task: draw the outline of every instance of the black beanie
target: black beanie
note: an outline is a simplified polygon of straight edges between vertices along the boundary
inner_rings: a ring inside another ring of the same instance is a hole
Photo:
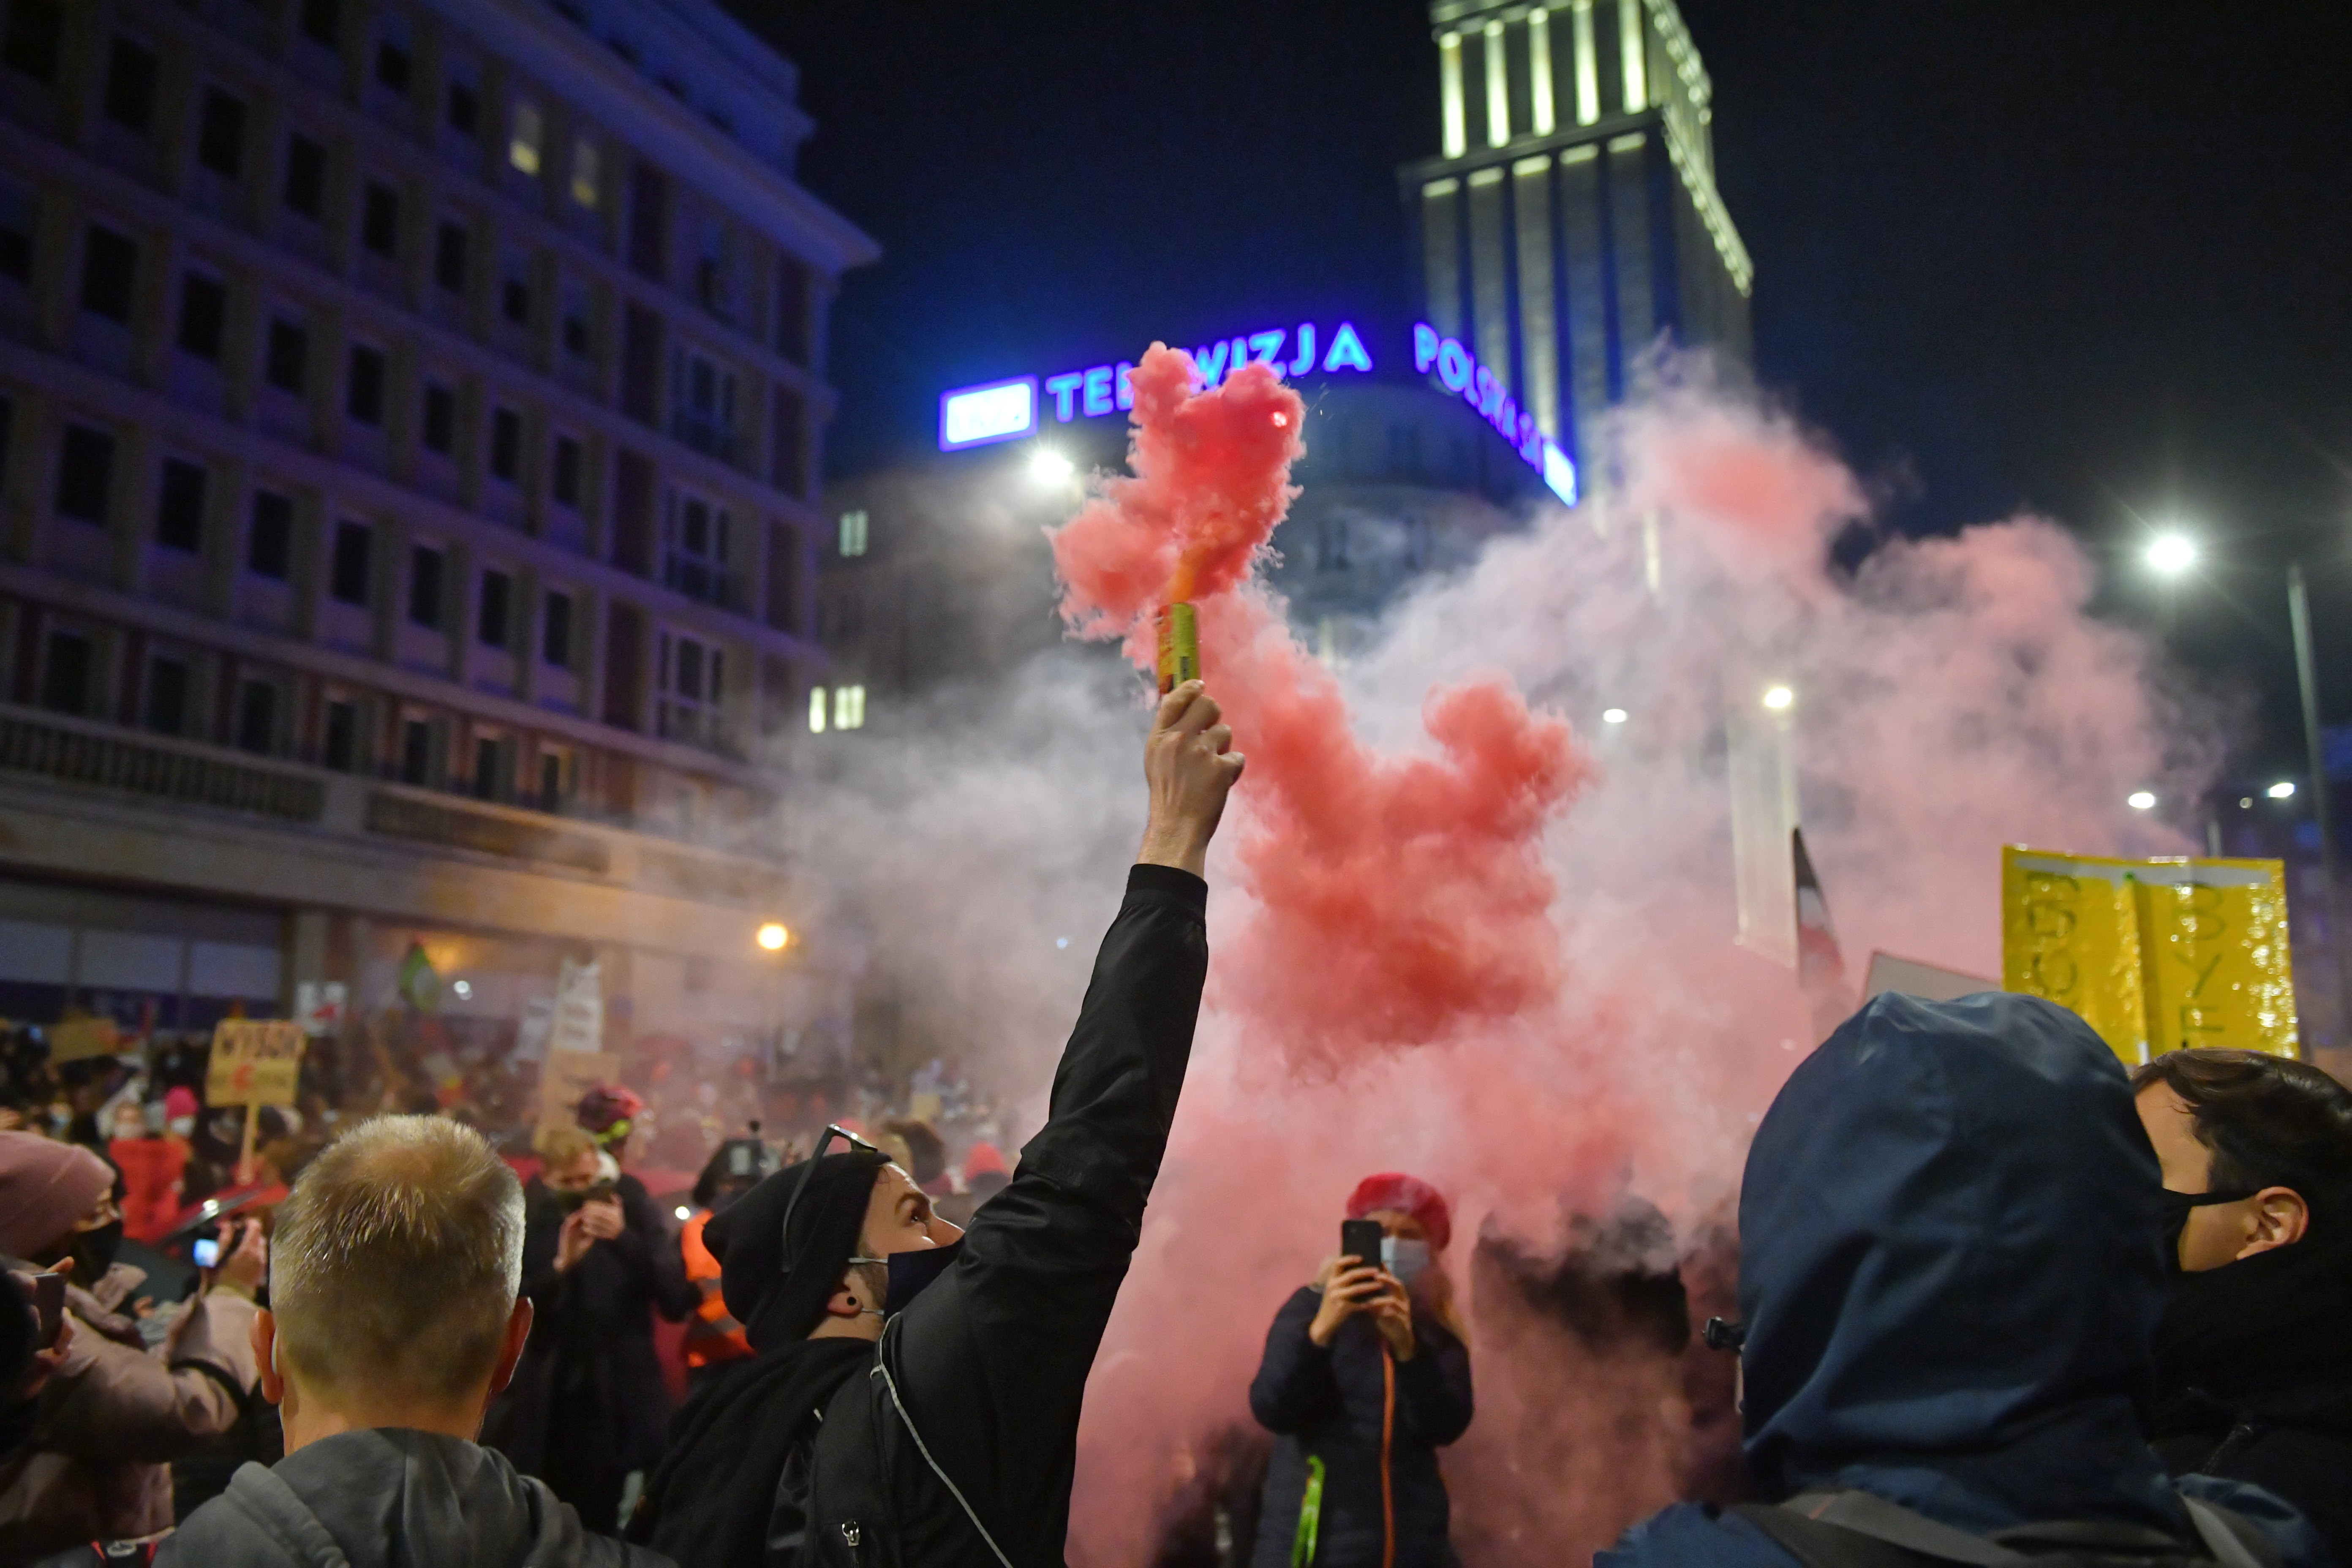
[[[766,1178],[705,1226],[704,1243],[721,1266],[721,1291],[729,1313],[744,1324],[753,1349],[763,1352],[806,1338],[823,1321],[824,1304],[835,1291],[852,1257],[857,1253],[877,1173],[889,1162],[887,1154],[861,1151],[824,1155],[811,1175],[808,1162],[800,1162]],[[791,1235],[782,1231],[787,1208],[804,1174],[809,1183],[791,1217]]]

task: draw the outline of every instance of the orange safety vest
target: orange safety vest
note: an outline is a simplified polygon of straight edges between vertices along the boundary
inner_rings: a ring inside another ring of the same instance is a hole
[[[695,1213],[681,1231],[680,1245],[687,1278],[697,1285],[702,1299],[686,1325],[683,1347],[685,1362],[689,1368],[699,1368],[752,1356],[745,1329],[728,1313],[720,1290],[721,1266],[703,1242],[703,1230],[712,1214],[705,1208]]]

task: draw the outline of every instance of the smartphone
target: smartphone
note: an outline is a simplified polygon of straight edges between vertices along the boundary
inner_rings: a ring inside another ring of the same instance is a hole
[[[1341,1229],[1341,1254],[1354,1256],[1360,1262],[1349,1267],[1366,1266],[1376,1268],[1382,1266],[1382,1242],[1386,1234],[1378,1221],[1368,1219],[1344,1221]]]
[[[33,1302],[37,1322],[37,1348],[47,1350],[55,1344],[62,1327],[66,1281],[62,1275],[51,1270],[32,1276],[34,1289]]]
[[[200,1268],[211,1268],[218,1266],[220,1256],[220,1243],[215,1237],[198,1237],[193,1243],[192,1255],[194,1263]]]

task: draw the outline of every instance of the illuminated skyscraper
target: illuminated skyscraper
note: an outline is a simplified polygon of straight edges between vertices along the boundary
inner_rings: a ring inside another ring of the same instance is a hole
[[[1744,362],[1749,352],[1750,259],[1714,182],[1709,78],[1673,0],[1432,0],[1442,85],[1442,154],[1400,172],[1416,221],[1429,321],[1441,335],[1460,339],[1586,472],[1588,489],[1606,480],[1590,463],[1596,419],[1626,389],[1629,364],[1663,332],[1684,345],[1709,344]]]

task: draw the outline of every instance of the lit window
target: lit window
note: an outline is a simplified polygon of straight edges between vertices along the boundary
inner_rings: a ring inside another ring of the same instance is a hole
[[[844,512],[839,519],[839,552],[844,558],[860,556],[866,552],[868,539],[868,514],[863,510]]]
[[[658,640],[656,726],[660,737],[708,746],[721,744],[723,734],[720,710],[724,683],[724,656],[720,649],[696,637],[664,632]]]
[[[835,689],[833,709],[833,727],[836,730],[849,730],[862,727],[865,716],[865,690],[862,685],[838,687]]]
[[[808,725],[812,733],[824,734],[827,728],[827,690],[823,686],[811,689]]]
[[[583,207],[593,208],[598,205],[600,194],[600,167],[598,148],[591,139],[583,137],[575,140],[572,163],[571,194],[575,203]]]
[[[541,112],[535,105],[528,101],[519,101],[514,108],[512,117],[512,132],[509,146],[509,160],[513,167],[526,174],[536,175],[540,173],[543,127]]]

